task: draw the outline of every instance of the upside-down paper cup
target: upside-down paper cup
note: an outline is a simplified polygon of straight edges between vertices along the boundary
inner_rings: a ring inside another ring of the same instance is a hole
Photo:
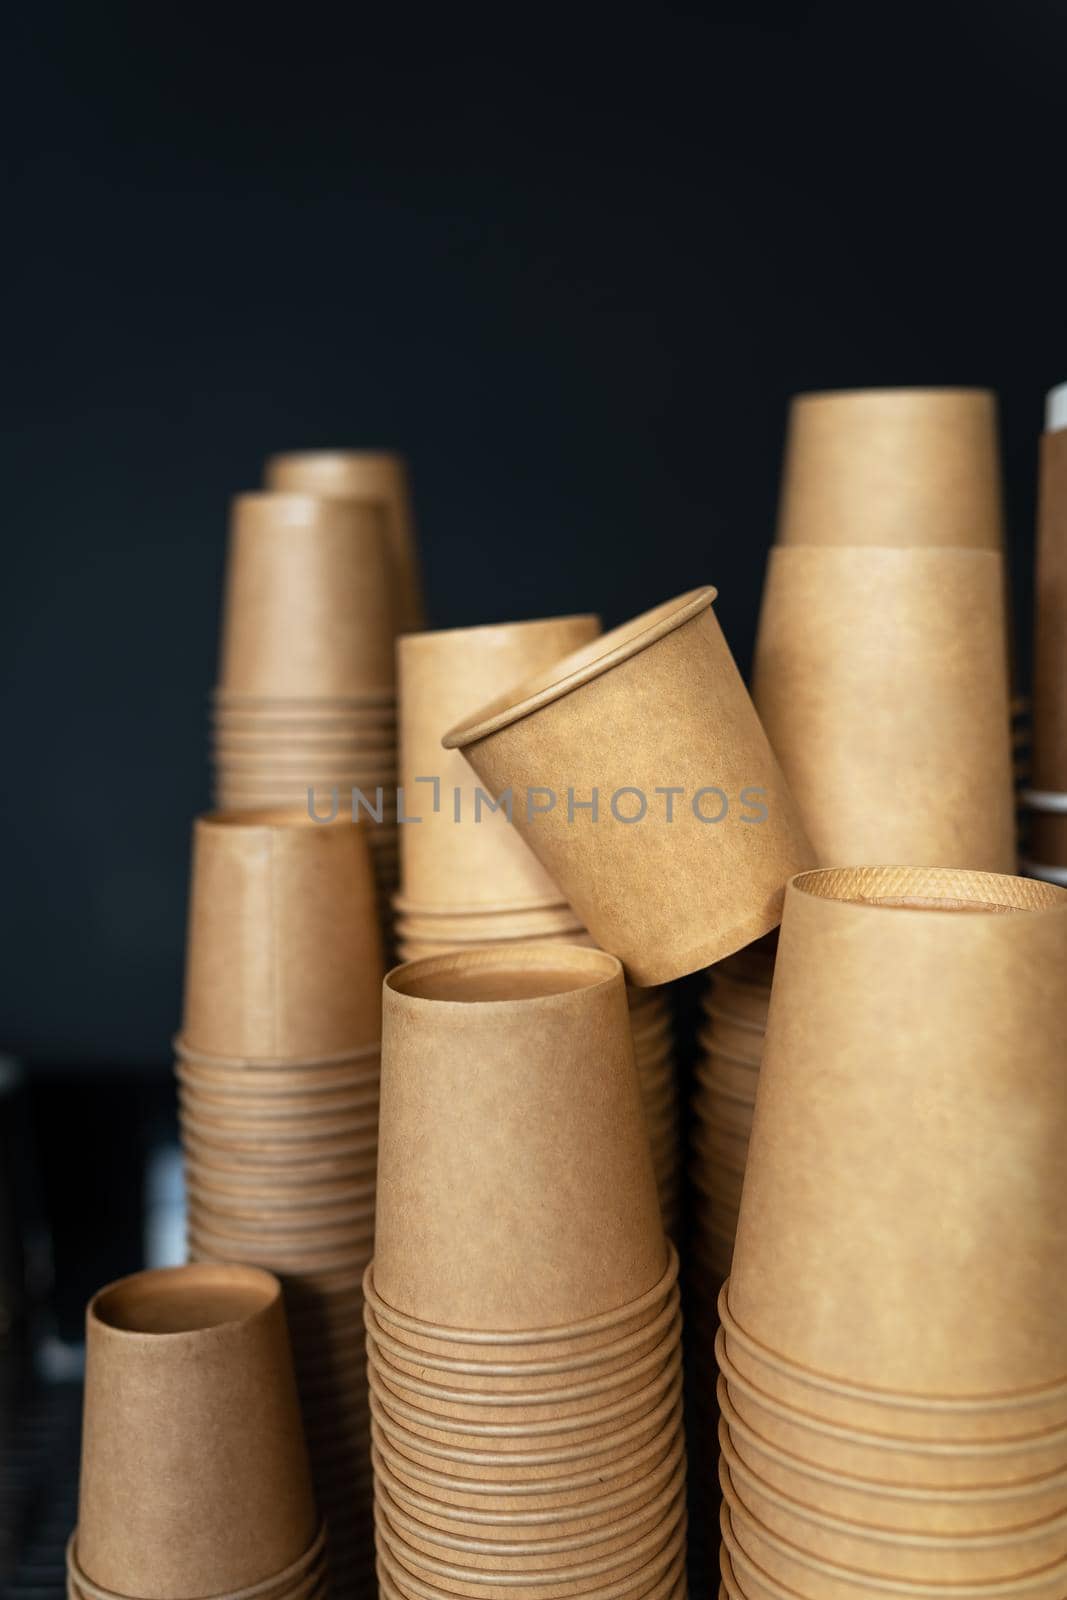
[[[655,1289],[669,1265],[637,1082],[621,967],[613,957],[589,948],[531,945],[435,957],[394,969],[385,982],[375,1289],[380,1300],[395,1311],[449,1328],[502,1331],[546,1328],[615,1311]]]
[[[85,1412],[77,1542],[77,1566],[93,1584],[141,1600],[180,1600],[244,1589],[282,1573],[309,1550],[318,1529],[279,1283],[268,1274],[243,1266],[195,1266],[142,1273],[102,1289],[88,1308]]]
[[[224,695],[287,700],[393,693],[395,679],[392,644],[396,632],[384,516],[376,507],[291,493],[255,493],[239,495],[233,503],[223,614],[219,686]]]
[[[271,490],[300,492],[327,499],[381,507],[385,516],[398,626],[405,631],[420,628],[424,622],[422,587],[406,467],[402,457],[390,452],[367,450],[299,451],[275,456],[267,462],[265,480]]]
[[[364,830],[347,822],[320,826],[294,812],[216,813],[198,819],[195,826],[182,1041],[192,1052],[239,1059],[296,1060],[354,1051],[374,1044],[379,1036],[381,956],[373,883]]]
[[[750,1338],[797,1365],[841,1383],[934,1400],[990,1402],[1065,1382],[1067,1224],[1059,1153],[1067,1141],[1062,975],[1067,965],[1067,892],[1029,880],[943,868],[836,868],[801,876],[789,884],[729,1294],[730,1315]]]
[[[768,932],[780,919],[783,882],[814,859],[787,786],[712,611],[715,590],[706,587],[664,604],[545,669],[446,733],[445,748],[460,748],[494,797],[513,795],[513,821],[597,943],[621,958],[633,983],[660,984],[713,962]]]
[[[1009,729],[1003,557],[993,550],[870,548],[780,547],[772,550],[765,584],[755,658],[753,698],[821,861],[827,864],[899,862],[1012,872],[1015,864],[1015,813]]]
[[[479,902],[517,909],[541,900],[559,906],[563,896],[503,812],[491,810],[473,772],[458,750],[442,750],[442,735],[473,706],[507,689],[593,640],[600,632],[599,618],[582,615],[410,635],[398,640],[397,653],[402,779],[407,807],[422,818],[421,826],[406,829],[403,835],[403,893],[414,914],[464,910],[477,914]],[[429,931],[413,925],[412,936]]]
[[[842,391],[797,395],[791,404],[777,535],[779,544],[896,546],[901,548],[958,546],[998,551],[1004,545],[995,397],[988,391],[976,389],[902,389]]]

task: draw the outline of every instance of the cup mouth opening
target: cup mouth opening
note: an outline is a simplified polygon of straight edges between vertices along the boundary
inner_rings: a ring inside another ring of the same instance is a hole
[[[518,684],[449,730],[440,741],[446,749],[465,748],[575,690],[626,659],[637,654],[711,606],[718,593],[714,586],[703,586],[677,596],[602,635]]]
[[[250,1322],[280,1300],[281,1286],[271,1273],[254,1267],[204,1263],[147,1271],[119,1280],[99,1291],[90,1303],[89,1318],[112,1333],[163,1338],[201,1334],[226,1326]]]
[[[354,820],[343,810],[332,820],[317,820],[310,815],[306,806],[277,804],[273,806],[259,806],[246,809],[223,806],[202,814],[196,820],[197,829],[210,830],[308,830],[324,832],[338,827],[363,828],[362,822]]]
[[[442,642],[453,642],[459,645],[467,641],[478,643],[498,634],[521,635],[532,629],[572,624],[588,624],[600,630],[602,620],[596,613],[568,613],[562,615],[546,616],[478,625],[403,633],[397,638],[400,655],[430,653]]]
[[[512,1009],[517,1005],[543,1003],[622,981],[622,965],[615,956],[591,947],[563,944],[516,943],[505,948],[476,948],[427,956],[395,967],[384,979],[387,990],[415,1005],[435,1006],[446,1005]]]
[[[790,881],[790,890],[813,898],[866,907],[876,912],[912,912],[975,916],[1056,913],[1067,911],[1067,890],[1039,880],[963,868],[887,866],[821,868],[799,874]]]
[[[804,391],[794,395],[790,404],[807,406],[821,402],[881,405],[897,402],[905,406],[920,400],[942,398],[947,401],[973,401],[993,405],[995,398],[993,390],[975,385],[891,385],[887,386]]]

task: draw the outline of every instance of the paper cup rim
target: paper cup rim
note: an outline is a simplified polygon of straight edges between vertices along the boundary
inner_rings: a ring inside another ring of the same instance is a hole
[[[148,1338],[162,1346],[196,1341],[221,1328],[247,1326],[271,1311],[283,1298],[282,1284],[269,1268],[257,1263],[250,1264],[216,1260],[209,1262],[189,1262],[179,1266],[151,1268],[119,1278],[97,1290],[87,1305],[86,1320],[101,1330],[111,1340],[135,1343]],[[134,1327],[111,1320],[106,1313],[109,1302],[131,1293],[150,1292],[154,1285],[188,1285],[191,1293],[205,1285],[223,1285],[231,1286],[239,1284],[260,1296],[260,1303],[238,1315],[217,1318],[193,1328],[149,1329]]]
[[[323,1555],[327,1536],[326,1523],[320,1520],[318,1531],[307,1550],[288,1567],[270,1577],[236,1591],[227,1591],[211,1598],[211,1600],[258,1600],[262,1596],[272,1596],[277,1591],[278,1600],[284,1600],[288,1589]],[[94,1600],[127,1600],[116,1592],[107,1590],[96,1584],[83,1573],[77,1560],[77,1525],[67,1540],[66,1557],[68,1570],[72,1572],[78,1587]]]
[[[568,903],[560,894],[531,901],[513,902],[494,902],[483,904],[463,904],[429,905],[408,899],[401,891],[392,896],[392,908],[401,915],[431,918],[439,917],[444,918],[487,916],[503,916],[511,914],[526,914],[539,911],[568,909]]]
[[[582,655],[595,648],[601,652],[580,667],[563,673],[557,680],[539,689],[525,693],[521,683],[512,692],[499,697],[445,733],[441,742],[445,749],[461,749],[494,734],[561,698],[643,651],[711,606],[718,593],[713,586],[702,586],[679,595],[596,638],[581,649]],[[559,665],[565,669],[570,656],[565,656]],[[535,682],[547,675],[543,672],[536,675]]]
[[[195,1064],[199,1062],[206,1066],[242,1070],[275,1070],[298,1071],[304,1067],[310,1068],[342,1066],[381,1054],[381,1040],[346,1051],[310,1057],[278,1057],[222,1056],[205,1052],[188,1043],[183,1033],[179,1032],[172,1037],[172,1046],[176,1055]]]
[[[1038,880],[974,869],[939,867],[917,867],[886,864],[881,866],[815,868],[793,876],[787,884],[787,893],[797,894],[874,914],[894,913],[901,916],[924,917],[950,903],[963,912],[978,915],[1010,913],[1032,916],[1067,917],[1067,891]],[[863,892],[874,888],[880,893]]]
[[[661,1279],[641,1296],[621,1307],[578,1322],[543,1329],[495,1331],[459,1329],[428,1323],[394,1310],[377,1296],[373,1280],[373,1260],[368,1264],[363,1283],[365,1299],[371,1305],[378,1320],[391,1324],[420,1337],[464,1344],[523,1347],[530,1344],[551,1343],[580,1338],[629,1320],[668,1295],[677,1280],[679,1267],[678,1254],[673,1242],[666,1240],[667,1264]]]
[[[900,1409],[940,1412],[950,1417],[989,1412],[1022,1410],[1062,1397],[1067,1403],[1067,1380],[1036,1389],[993,1395],[987,1398],[976,1396],[926,1396],[921,1394],[873,1389],[841,1380],[793,1362],[748,1334],[733,1317],[729,1307],[728,1279],[720,1290],[717,1302],[720,1322],[727,1335],[762,1364],[801,1385],[864,1403],[886,1406],[887,1410]]]
[[[616,956],[594,947],[564,943],[548,945],[522,939],[505,945],[476,945],[465,951],[452,950],[395,965],[385,976],[384,987],[411,1009],[441,1017],[447,1008],[469,1016],[475,1006],[482,1015],[506,1014],[517,1009],[556,1007],[578,1003],[577,997],[623,980],[623,966]],[[422,978],[439,973],[489,971],[516,967],[557,973],[562,967],[588,973],[590,981],[578,987],[511,999],[468,999],[430,998],[410,991]]]

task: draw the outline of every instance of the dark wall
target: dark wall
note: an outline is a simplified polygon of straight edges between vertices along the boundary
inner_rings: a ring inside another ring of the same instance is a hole
[[[696,7],[523,9],[262,7],[52,6],[27,10],[9,55],[17,184],[8,208],[10,427],[5,483],[4,742],[8,760],[1,1041],[43,1061],[163,1063],[178,1014],[188,821],[205,802],[204,699],[213,675],[227,496],[256,482],[264,455],[276,449],[336,443],[396,445],[412,458],[433,623],[444,626],[592,607],[614,622],[699,580],[720,585],[720,616],[746,666],[770,531],[787,397],[799,388],[892,383],[979,383],[1001,392],[1020,617],[1028,612],[1034,446],[1044,389],[1067,372],[1062,214],[1064,7],[973,3],[879,9],[849,4],[784,7],[788,22],[720,23]]]

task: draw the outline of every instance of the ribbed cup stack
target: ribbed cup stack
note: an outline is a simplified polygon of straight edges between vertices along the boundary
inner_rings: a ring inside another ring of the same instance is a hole
[[[360,1285],[373,1242],[379,1082],[381,957],[373,881],[363,829],[344,822],[320,826],[297,813],[232,813],[199,818],[195,831],[183,1029],[176,1048],[187,1187],[189,1251],[194,1260],[239,1261],[272,1268],[284,1283],[297,1376],[317,1495],[328,1524],[333,1590],[338,1597],[369,1593],[372,1585],[370,1459]]]
[[[489,797],[460,752],[441,748],[442,733],[473,706],[594,639],[601,628],[596,616],[577,616],[414,634],[399,639],[397,654],[400,709],[400,765],[406,815],[421,819],[400,829],[402,888],[397,898],[395,931],[399,955],[406,960],[489,944],[590,942],[579,920],[502,809],[493,811]],[[628,987],[635,1054],[665,1224],[672,1237],[678,1229],[680,1174],[677,1091],[668,993]],[[512,806],[526,803],[520,794]]]
[[[1029,880],[964,870],[878,867],[824,870],[795,878],[787,895],[731,1278],[721,1293],[720,1369],[723,1580],[729,1600],[907,1600],[1061,1600],[1067,1590],[1067,1223],[1063,1202],[1062,1154],[1067,1137],[1063,973],[1067,964],[1067,891]]]
[[[110,1285],[94,1296],[87,1311],[84,1419],[78,1522],[67,1548],[67,1589],[70,1600],[249,1600],[326,1600],[325,1539],[312,1492],[280,1285],[270,1274],[247,1266],[205,1265],[144,1272]]]
[[[224,601],[219,682],[213,696],[211,745],[216,805],[231,810],[295,805],[322,818],[356,816],[366,821],[385,928],[397,875],[395,636],[398,604],[388,545],[386,512],[376,504],[324,499],[297,492],[263,492],[238,496],[233,504]]]
[[[378,1564],[381,1593],[399,1600],[432,1600],[441,1596],[672,1600],[685,1594],[685,1477],[677,1259],[664,1238],[634,1065],[621,965],[614,958],[587,947],[523,945],[430,958],[393,971],[385,990],[381,1140],[376,1258],[367,1276],[367,1341],[373,1427]]]

